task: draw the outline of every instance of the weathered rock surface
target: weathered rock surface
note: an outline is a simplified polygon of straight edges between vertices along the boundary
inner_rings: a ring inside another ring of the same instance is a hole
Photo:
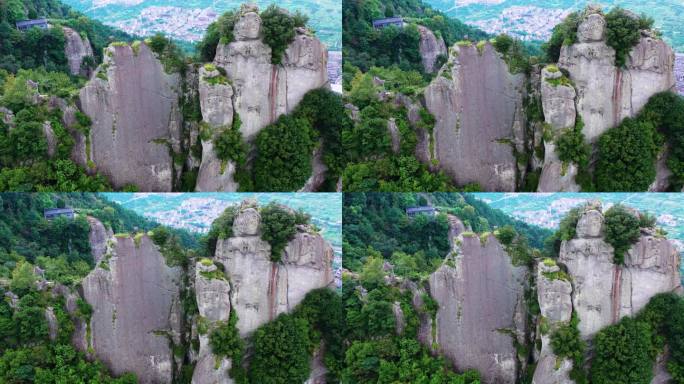
[[[673,243],[665,238],[658,237],[653,231],[644,229],[638,242],[632,246],[625,256],[624,266],[613,265],[613,249],[602,237],[603,216],[597,209],[590,209],[582,214],[577,226],[577,238],[562,243],[559,257],[559,261],[565,265],[573,282],[573,307],[580,320],[579,329],[582,336],[587,339],[592,337],[601,329],[618,321],[623,317],[634,315],[647,304],[651,297],[659,293],[681,291],[681,285],[679,267],[680,259]]]
[[[208,333],[199,335],[200,347],[197,363],[193,372],[192,383],[197,384],[209,383],[214,384],[230,384],[234,382],[230,377],[228,372],[231,366],[231,360],[224,358],[217,358],[213,353],[209,341],[209,334],[219,323],[228,321],[230,316],[230,284],[225,278],[217,278],[212,275],[217,273],[217,267],[213,263],[206,265],[202,262],[197,262],[195,269],[195,285],[196,299],[200,316],[208,323]]]
[[[141,191],[171,191],[173,182],[173,164],[169,148],[177,150],[180,137],[181,117],[179,105],[180,74],[166,74],[161,63],[144,43],[134,50],[131,46],[112,45],[106,49],[104,62],[97,71],[107,77],[106,81],[95,75],[80,92],[81,109],[92,119],[90,138],[92,149],[92,158],[99,172],[107,177],[115,188],[121,188],[129,184],[137,185]]]
[[[559,71],[550,71],[548,67],[542,69],[540,86],[542,106],[546,124],[551,130],[550,135],[556,138],[566,130],[574,128],[576,120],[575,98],[576,94],[575,89],[569,85],[554,85],[552,81],[557,81],[564,75]],[[558,158],[553,140],[545,141],[544,161],[538,187],[538,192],[578,192],[580,188],[575,181],[578,170],[577,165],[573,163],[565,164]]]
[[[90,272],[82,281],[83,297],[94,308],[90,323],[91,335],[86,344],[93,349],[95,355],[116,375],[131,372],[136,374],[140,383],[171,383],[173,378],[173,360],[172,344],[180,344],[181,322],[180,290],[181,286],[181,269],[168,267],[158,249],[146,235],[141,237],[138,244],[130,237],[112,237],[111,253],[106,256],[108,268],[101,266]]]
[[[571,296],[572,286],[570,282],[563,279],[552,277],[561,269],[556,265],[547,265],[543,262],[539,262],[537,268],[537,277],[536,277],[538,300],[544,325],[547,328],[545,332],[541,332],[542,347],[534,374],[533,384],[575,384],[569,377],[569,373],[572,368],[572,361],[566,358],[560,359],[556,356],[550,343],[550,334],[559,326],[570,321],[573,309]]]
[[[461,243],[452,261],[445,263],[429,277],[430,294],[439,304],[436,320],[436,342],[439,346],[439,351],[453,362],[457,370],[476,369],[481,373],[483,382],[492,383],[515,383],[519,365],[514,340],[523,341],[526,327],[526,308],[524,297],[526,282],[526,272],[524,268],[513,266],[509,257],[495,237],[490,234],[483,245],[478,236],[466,234],[460,236]]]
[[[225,69],[228,77],[234,88],[233,104],[235,111],[242,119],[241,131],[246,141],[252,141],[260,130],[274,121],[281,115],[292,111],[308,91],[325,86],[328,82],[327,73],[327,50],[321,42],[303,29],[298,30],[295,39],[287,48],[280,65],[271,64],[271,48],[260,39],[261,21],[256,8],[244,8],[234,28],[235,41],[229,44],[218,44],[214,64]]]
[[[91,246],[91,253],[93,257],[93,261],[97,264],[103,259],[108,249],[108,243],[113,235],[112,229],[108,229],[98,220],[90,216],[86,218],[90,226],[89,237],[89,242]]]
[[[436,118],[433,134],[426,145],[417,147],[417,158],[437,160],[439,169],[443,170],[459,185],[477,183],[486,191],[514,191],[516,184],[516,160],[511,146],[520,139],[515,135],[526,125],[523,110],[523,100],[525,92],[525,76],[521,74],[514,75],[510,73],[507,65],[491,45],[487,42],[481,50],[474,46],[454,46],[447,63],[442,69],[439,76],[425,89],[425,100],[427,108]]]
[[[53,158],[55,156],[58,142],[51,124],[48,120],[43,123],[43,134],[46,140],[47,144],[47,154],[49,158]]]
[[[624,118],[635,116],[653,94],[673,89],[675,81],[673,72],[674,64],[674,55],[672,49],[661,40],[650,36],[644,32],[640,42],[631,50],[624,68],[616,68],[615,63],[615,50],[606,44],[605,35],[606,21],[599,13],[589,13],[581,23],[578,29],[578,43],[562,47],[558,65],[568,71],[577,91],[577,111],[585,125],[583,131],[588,142],[595,142],[602,133],[620,123]]]
[[[62,27],[65,38],[65,54],[69,66],[70,74],[75,75],[88,76],[90,71],[82,67],[82,65],[84,58],[94,56],[92,47],[87,36],[82,36],[76,31],[67,27]]]
[[[325,181],[328,169],[323,157],[324,155],[324,144],[322,140],[319,140],[318,146],[314,149],[312,161],[312,174],[301,189],[297,192],[314,192],[318,191]]]
[[[215,260],[225,265],[226,274],[232,285],[231,302],[239,317],[238,328],[242,336],[248,335],[261,325],[292,309],[313,289],[331,286],[335,283],[332,268],[333,251],[331,247],[320,235],[305,228],[301,228],[293,240],[289,242],[285,249],[280,262],[272,262],[270,245],[259,237],[260,216],[256,208],[256,203],[248,200],[241,205],[239,213],[233,223],[233,237],[217,241]]]
[[[233,88],[218,70],[208,70],[203,66],[199,70],[199,98],[203,121],[208,125],[211,132],[206,140],[202,140],[202,156],[196,184],[196,192],[230,192],[237,191],[239,185],[233,180],[236,169],[235,163],[230,161],[225,162],[218,158],[214,150],[213,140],[225,130],[231,128],[234,119],[233,100],[234,93]]]
[[[439,70],[437,63],[439,57],[442,56],[446,57],[448,54],[447,47],[442,37],[437,38],[431,30],[418,24],[418,30],[420,34],[419,49],[423,66],[426,73],[433,73]]]

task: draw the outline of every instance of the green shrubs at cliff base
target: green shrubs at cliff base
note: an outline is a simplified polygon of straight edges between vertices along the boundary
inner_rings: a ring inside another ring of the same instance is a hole
[[[234,309],[230,314],[229,320],[218,325],[209,335],[209,342],[214,355],[232,359],[233,363],[233,366],[240,366],[244,351],[245,345],[243,340],[241,338],[237,326],[238,317]]]

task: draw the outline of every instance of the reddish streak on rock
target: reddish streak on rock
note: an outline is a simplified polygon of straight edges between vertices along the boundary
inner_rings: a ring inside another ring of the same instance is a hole
[[[613,99],[613,125],[615,126],[619,125],[620,121],[621,110],[622,90],[622,72],[621,68],[616,68],[615,84],[614,87],[612,101]]]
[[[277,277],[278,267],[277,263],[271,262],[271,269],[269,285],[269,319],[272,320],[276,317],[276,303],[277,281]]]
[[[619,309],[621,297],[621,273],[622,269],[620,265],[616,265],[614,271],[612,293],[611,292],[612,302],[612,319],[613,323],[617,323],[619,319]]]
[[[272,69],[271,80],[269,89],[270,107],[270,123],[274,122],[276,118],[276,99],[278,91],[278,66],[272,64]]]

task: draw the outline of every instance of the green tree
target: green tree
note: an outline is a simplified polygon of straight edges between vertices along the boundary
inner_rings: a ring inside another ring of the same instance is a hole
[[[271,62],[274,64],[280,64],[282,61],[282,57],[287,47],[295,39],[295,19],[286,12],[274,4],[272,4],[260,14],[262,22],[261,27],[264,42],[271,47]],[[299,18],[298,22],[302,22]]]
[[[18,293],[24,293],[33,289],[35,283],[37,279],[34,273],[34,266],[28,262],[20,260],[12,272],[12,278],[10,284],[10,288],[14,291]]]
[[[274,202],[272,202],[261,209],[261,221],[260,226],[261,234],[261,238],[269,243],[271,247],[271,260],[277,262],[281,261],[285,247],[289,241],[293,239],[297,231],[296,226],[296,216],[289,209]]]
[[[625,11],[619,7],[614,7],[605,17],[607,26],[606,31],[606,43],[616,50],[616,66],[621,67],[625,65],[626,57],[629,52],[639,41],[641,36],[640,31],[642,24],[638,17]]]
[[[649,384],[653,377],[653,373],[651,349],[651,330],[648,324],[636,321],[628,316],[615,325],[610,326],[600,331],[594,339],[595,349],[595,357],[592,363],[591,372],[591,382],[598,384]]]
[[[624,253],[630,248],[632,244],[638,241],[640,233],[640,221],[636,216],[621,205],[615,205],[608,210],[605,214],[604,228],[606,241],[614,247],[614,262],[617,264],[624,264]]]
[[[303,382],[308,378],[310,370],[309,361],[309,325],[306,320],[290,315],[282,314],[273,321],[256,330],[253,338],[254,352],[250,365],[249,375],[251,383],[278,384]]]

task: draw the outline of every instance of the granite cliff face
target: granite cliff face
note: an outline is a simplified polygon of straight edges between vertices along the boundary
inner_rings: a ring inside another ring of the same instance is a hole
[[[234,382],[228,374],[231,364],[230,359],[215,356],[209,344],[209,334],[219,323],[229,321],[231,311],[230,298],[230,283],[224,278],[222,273],[217,274],[218,268],[209,260],[204,260],[196,263],[195,270],[195,283],[196,301],[198,306],[199,314],[208,325],[207,333],[198,335],[200,347],[192,379],[193,384],[211,383],[216,384],[230,384]]]
[[[81,108],[92,120],[89,138],[91,145],[84,157],[90,160],[96,169],[107,177],[115,188],[122,188],[128,184],[136,185],[143,191],[172,191],[174,167],[170,151],[180,152],[181,115],[178,103],[181,78],[179,74],[166,74],[162,64],[146,44],[142,43],[135,48],[127,45],[112,45],[106,49],[104,62],[80,93]]]
[[[82,36],[76,31],[67,27],[62,27],[65,37],[65,55],[68,62],[70,73],[73,75],[90,76],[90,70],[82,65],[85,58],[94,56],[92,47],[88,38],[86,35]]]
[[[615,50],[606,44],[606,22],[603,16],[590,9],[578,28],[577,37],[578,43],[562,47],[559,62],[559,68],[567,70],[577,92],[577,111],[585,125],[583,131],[587,140],[592,143],[606,130],[619,124],[624,118],[635,116],[647,102],[650,97],[656,93],[673,89],[675,82],[673,70],[674,66],[674,54],[671,48],[663,41],[655,37],[648,31],[642,31],[642,36],[638,44],[630,51],[624,69],[615,66]]]
[[[680,257],[673,243],[649,229],[643,229],[639,240],[626,252],[624,266],[613,264],[613,247],[604,241],[603,228],[603,215],[599,209],[589,209],[583,213],[577,225],[577,237],[562,243],[559,258],[559,262],[566,266],[568,273],[573,280],[573,290],[572,295],[573,307],[581,321],[579,327],[582,337],[590,338],[601,329],[616,322],[623,317],[634,315],[646,305],[651,297],[659,293],[681,291],[681,282],[679,270]]]
[[[623,67],[616,66],[616,52],[606,41],[606,20],[597,8],[588,8],[578,28],[577,42],[571,45],[564,45],[561,49],[558,65],[545,68],[542,73],[542,102],[545,119],[550,135],[544,142],[545,150],[544,166],[538,188],[539,192],[578,191],[579,187],[574,181],[577,171],[577,164],[561,164],[555,151],[554,141],[560,133],[573,127],[575,119],[581,119],[583,124],[582,131],[588,143],[595,144],[602,133],[618,125],[626,118],[636,116],[652,96],[660,92],[674,90],[675,83],[673,50],[652,31],[642,30],[639,43],[630,50]],[[654,191],[666,190],[669,173],[663,161],[659,165],[659,178],[650,189]]]
[[[429,279],[429,292],[439,305],[435,320],[434,339],[427,345],[432,348],[432,341],[438,346],[438,352],[450,359],[458,370],[475,369],[480,372],[484,383],[515,383],[521,367],[515,345],[525,343],[527,323],[527,312],[524,294],[528,279],[525,268],[513,266],[510,258],[494,235],[483,235],[482,241],[475,233],[463,232],[456,236],[453,250],[444,263]]]
[[[424,69],[426,73],[432,73],[436,72],[440,69],[438,65],[438,60],[441,56],[446,58],[448,54],[446,45],[441,35],[439,38],[429,29],[423,26],[419,25],[418,30],[420,34],[419,49]]]
[[[180,304],[181,280],[181,268],[169,268],[160,252],[148,237],[112,236],[105,240],[107,250],[97,267],[82,280],[83,299],[93,307],[93,313],[84,336],[85,340],[76,346],[87,345],[86,351],[100,359],[116,376],[130,371],[136,374],[140,383],[168,383],[172,381],[177,363],[174,358],[173,346],[181,344],[181,308]],[[101,244],[100,238],[94,233],[90,233],[96,244]]]
[[[298,29],[295,39],[286,49],[280,65],[271,64],[271,48],[263,42],[261,31],[261,20],[258,14],[258,8],[251,6],[242,6],[241,15],[235,25],[234,30],[235,41],[229,44],[218,44],[214,65],[224,69],[234,91],[233,103],[235,111],[242,120],[241,131],[246,141],[251,141],[262,128],[274,122],[281,115],[292,111],[308,91],[327,85],[327,51],[324,45],[304,29]]]
[[[71,342],[89,357],[101,360],[114,375],[135,372],[140,383],[169,384],[176,381],[187,364],[194,364],[192,384],[230,384],[234,382],[229,373],[232,363],[231,359],[217,356],[213,352],[208,338],[213,330],[229,321],[232,315],[238,315],[237,329],[243,337],[249,336],[254,330],[297,306],[312,289],[335,286],[332,268],[333,252],[331,246],[320,235],[307,226],[299,226],[297,234],[285,247],[281,261],[273,263],[270,258],[270,245],[261,239],[260,216],[256,200],[244,200],[233,223],[233,237],[218,241],[215,257],[196,260],[186,267],[169,267],[165,257],[147,234],[139,233],[135,235],[114,234],[98,220],[89,217],[90,232],[89,239],[96,266],[83,280],[77,291],[57,284],[52,293],[63,296],[76,327]],[[311,374],[307,384],[325,384],[326,369],[323,359],[324,345],[320,345],[311,358]],[[89,319],[79,314],[78,299],[82,299],[93,308]],[[54,313],[48,309],[45,314],[48,324],[54,323]],[[188,300],[195,301],[197,310],[189,310]]]
[[[526,88],[524,74],[510,74],[507,64],[488,41],[482,47],[470,44],[453,46],[446,64],[424,92],[426,107],[436,120],[432,135],[424,144],[417,147],[418,159],[429,159],[429,163],[444,171],[459,185],[477,183],[486,191],[515,191],[517,167],[513,149],[524,142],[523,129],[526,123],[523,108],[523,100]]]
[[[550,334],[561,325],[568,323],[573,315],[579,319],[578,329],[582,338],[589,341],[602,329],[617,322],[623,317],[636,315],[656,294],[669,292],[682,293],[679,268],[680,256],[673,243],[650,229],[642,229],[640,239],[626,252],[624,265],[613,264],[613,248],[604,239],[604,218],[598,203],[586,207],[577,224],[575,238],[562,243],[558,262],[548,259],[537,264],[537,296],[541,311],[538,327],[542,345],[533,379],[534,384],[575,383],[569,377],[573,361],[557,358],[550,344]],[[651,383],[667,382],[669,375],[662,369],[663,363],[659,362],[656,366],[657,376]]]
[[[333,286],[334,282],[332,267],[333,251],[329,244],[319,235],[302,226],[293,240],[287,245],[281,262],[272,262],[270,256],[270,245],[259,237],[260,216],[254,202],[247,201],[240,206],[240,211],[233,224],[233,237],[217,241],[215,260],[225,266],[227,278],[232,282],[231,299],[232,307],[239,315],[238,328],[243,336],[251,334],[255,329],[283,313],[291,310],[313,289]]]
[[[71,158],[82,166],[105,175],[116,189],[132,184],[145,191],[170,191],[178,188],[183,172],[197,171],[196,191],[236,191],[239,187],[234,178],[236,164],[217,158],[214,141],[223,131],[238,126],[244,140],[251,144],[258,132],[282,115],[293,111],[308,91],[328,86],[327,49],[308,29],[298,28],[294,39],[286,48],[280,64],[272,64],[271,48],[264,43],[258,7],[245,5],[241,7],[234,28],[235,42],[218,45],[214,62],[206,65],[189,65],[182,76],[178,73],[167,73],[161,61],[145,43],[137,42],[131,45],[115,43],[106,49],[104,62],[80,93],[80,106],[93,122],[88,138],[75,132],[76,149]],[[76,68],[88,53],[76,32],[69,40],[70,60]],[[190,101],[200,105],[202,129],[197,121],[185,121],[180,109],[188,107]],[[314,189],[321,185],[320,177],[314,177],[305,188]]]

